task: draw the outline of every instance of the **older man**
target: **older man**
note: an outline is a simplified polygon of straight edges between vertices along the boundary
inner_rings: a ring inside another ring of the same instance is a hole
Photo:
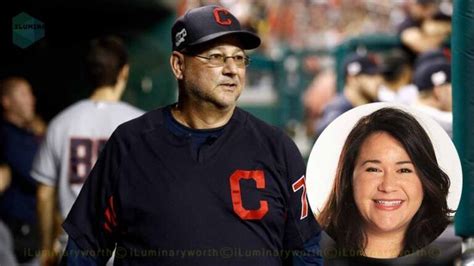
[[[244,86],[246,70],[249,60],[245,50],[259,47],[260,39],[255,34],[241,29],[239,22],[230,12],[220,6],[204,6],[189,11],[176,21],[172,29],[173,50],[170,59],[170,65],[179,85],[179,98],[177,103],[148,113],[119,127],[110,139],[63,226],[71,238],[66,256],[78,249],[97,256],[91,259],[100,265],[116,246],[116,263],[124,265],[281,265],[286,260],[315,265],[318,261],[314,253],[294,253],[316,247],[320,229],[308,205],[305,193],[305,164],[294,143],[280,130],[268,125],[235,106]],[[78,256],[69,256],[69,263],[82,259]]]
[[[36,209],[37,205],[36,198],[37,184],[30,174],[34,157],[38,149],[45,125],[35,114],[35,98],[30,83],[22,77],[8,77],[0,82],[0,104],[3,112],[0,121],[0,191],[5,190],[0,195],[0,219],[7,224],[12,233],[16,257],[19,263],[30,262],[35,258],[35,254],[39,247],[39,239],[37,227]]]

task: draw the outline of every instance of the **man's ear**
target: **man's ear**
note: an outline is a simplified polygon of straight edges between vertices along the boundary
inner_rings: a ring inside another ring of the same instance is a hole
[[[170,57],[170,62],[171,68],[176,79],[179,80],[183,79],[184,63],[184,56],[182,53],[175,51],[173,51]]]

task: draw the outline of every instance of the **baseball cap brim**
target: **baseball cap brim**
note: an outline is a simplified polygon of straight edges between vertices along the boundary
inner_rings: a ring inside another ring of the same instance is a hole
[[[230,36],[237,36],[240,41],[242,46],[241,48],[246,50],[253,49],[257,48],[261,43],[260,38],[255,34],[249,31],[243,30],[236,31],[230,31],[220,32],[208,35],[201,38],[192,43],[188,44],[186,48],[192,48],[193,46],[197,46],[206,43],[225,37]]]

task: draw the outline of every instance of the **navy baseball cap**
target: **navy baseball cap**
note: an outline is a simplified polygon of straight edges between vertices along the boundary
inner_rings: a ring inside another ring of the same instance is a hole
[[[209,42],[221,37],[230,35],[237,36],[241,43],[243,49],[253,49],[258,47],[261,42],[260,38],[255,34],[249,31],[242,29],[240,23],[235,16],[231,14],[228,10],[220,6],[214,5],[208,5],[188,10],[183,16],[181,16],[176,20],[172,28],[172,46],[174,51],[181,51],[195,47],[195,46]]]
[[[416,69],[414,75],[413,79],[413,83],[417,86],[419,91],[428,90],[432,90],[435,86],[439,86],[451,82],[451,65],[447,60],[443,59],[437,59],[425,62]]]
[[[436,60],[448,60],[449,62],[449,52],[443,49],[434,49],[436,50],[432,50],[419,54],[414,63],[414,69],[416,69],[424,63]]]
[[[344,61],[344,71],[345,75],[354,76],[361,74],[374,75],[380,73],[379,68],[374,58],[367,55],[362,55],[355,53],[348,56]]]

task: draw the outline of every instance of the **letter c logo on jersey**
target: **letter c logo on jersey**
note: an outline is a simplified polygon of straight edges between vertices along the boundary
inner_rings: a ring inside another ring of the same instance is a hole
[[[232,24],[232,20],[229,18],[225,19],[225,15],[229,14],[229,11],[223,8],[215,8],[213,12],[214,16],[215,19],[218,24],[227,26]]]
[[[265,181],[264,172],[261,170],[255,170],[249,171],[241,170],[237,170],[230,176],[230,181],[231,195],[234,212],[241,218],[244,220],[260,220],[267,214],[268,210],[268,202],[264,200],[260,200],[260,208],[255,210],[249,210],[244,208],[242,204],[242,196],[240,186],[240,179],[251,179],[255,180],[257,189],[265,189]]]

